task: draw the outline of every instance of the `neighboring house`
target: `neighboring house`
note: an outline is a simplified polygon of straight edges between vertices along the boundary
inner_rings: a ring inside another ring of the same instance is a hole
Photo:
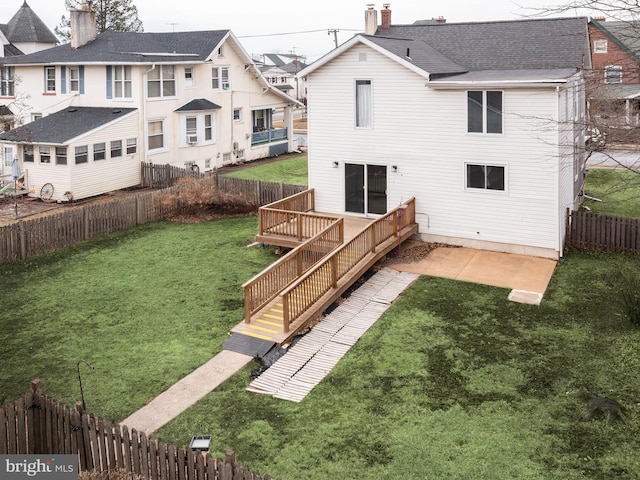
[[[306,82],[301,78],[297,77],[298,72],[306,68],[305,57],[296,55],[274,54],[264,54],[259,62],[261,71],[269,83],[279,89],[300,101],[304,103],[306,100]]]
[[[587,92],[590,116],[597,125],[611,127],[640,126],[640,21],[606,21],[602,18],[589,20],[589,31],[593,72],[587,84]]]
[[[96,34],[95,14],[84,8],[71,11],[71,43],[40,52],[5,59],[5,66],[12,68],[21,79],[20,89],[29,94],[29,111],[13,112],[32,122],[0,136],[5,159],[17,154],[28,174],[28,189],[36,196],[43,185],[61,177],[56,170],[81,169],[85,174],[102,176],[104,164],[121,170],[121,156],[114,155],[109,142],[122,142],[122,151],[135,146],[135,155],[127,158],[132,163],[137,162],[136,169],[122,169],[118,175],[91,182],[91,191],[73,185],[69,188],[75,200],[140,183],[140,161],[181,166],[197,166],[200,171],[208,171],[224,165],[253,160],[293,151],[291,110],[301,105],[294,99],[269,85],[230,30],[163,33],[107,32]],[[82,116],[98,112],[97,107],[129,113],[126,132],[122,130],[123,122],[100,123],[103,118],[101,109],[96,122],[86,122],[84,131],[62,136],[68,155],[59,166],[56,158],[45,156],[46,161],[41,161],[40,138],[30,136],[49,115],[92,106]],[[284,111],[284,128],[272,128],[272,114],[278,110]],[[64,200],[66,188],[55,184],[54,199]],[[105,159],[101,158],[103,145],[106,149]],[[86,143],[75,147],[80,138]],[[29,153],[32,149],[34,160],[30,162]],[[71,172],[69,179],[80,178]],[[77,147],[81,151],[78,165]]]
[[[309,186],[315,189],[315,209],[320,212],[376,217],[414,196],[416,200],[416,216],[421,240],[557,258],[562,256],[566,229],[567,211],[579,207],[585,175],[584,128],[585,107],[583,69],[590,67],[586,18],[574,18],[451,24],[424,21],[411,25],[391,25],[391,10],[382,10],[382,25],[377,29],[377,13],[372,7],[365,12],[367,34],[360,33],[299,73],[308,80]]]

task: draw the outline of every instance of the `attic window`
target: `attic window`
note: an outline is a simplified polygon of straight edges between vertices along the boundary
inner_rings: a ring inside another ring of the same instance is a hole
[[[358,54],[358,61],[361,62],[366,62],[367,60],[367,54],[364,52],[362,52]]]
[[[594,44],[593,53],[600,54],[606,54],[608,50],[608,43],[606,39],[596,39],[598,40],[594,40]]]

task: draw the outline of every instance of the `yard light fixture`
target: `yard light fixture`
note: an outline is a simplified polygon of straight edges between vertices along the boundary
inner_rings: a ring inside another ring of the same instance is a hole
[[[209,451],[212,436],[208,435],[200,435],[198,436],[194,435],[191,439],[189,447],[190,447],[192,451]]]
[[[83,363],[85,364],[93,370],[95,369],[92,365],[87,362],[86,360],[80,359],[77,363],[77,373],[79,382],[81,397],[83,412],[86,412],[86,406],[83,391],[81,376],[80,371],[80,364]]]
[[[339,164],[339,162],[338,161],[334,161],[333,164],[333,168],[338,168]]]
[[[394,172],[397,172],[398,168],[398,167],[397,165],[393,165],[392,168]]]

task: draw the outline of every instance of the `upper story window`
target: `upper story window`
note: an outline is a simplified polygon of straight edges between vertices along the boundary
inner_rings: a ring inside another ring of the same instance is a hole
[[[622,66],[606,66],[604,76],[605,83],[622,83]]]
[[[79,68],[76,66],[72,67],[69,67],[69,92],[79,92],[80,82],[80,75]]]
[[[215,89],[230,90],[229,67],[212,67],[212,88]]]
[[[185,87],[193,87],[195,84],[193,67],[185,67],[184,70],[184,81]]]
[[[175,69],[173,65],[163,65],[155,68],[148,73],[147,85],[149,98],[162,97],[171,97],[176,95],[175,74]]]
[[[598,54],[603,54],[607,53],[608,49],[608,43],[606,39],[596,39],[595,41],[594,39],[593,53]]]
[[[15,86],[14,67],[1,66],[0,69],[0,96],[12,97],[15,96]]]
[[[72,93],[77,94],[84,94],[84,66],[71,66],[67,67],[63,66],[59,68],[61,75],[60,90],[62,94]]]
[[[373,128],[373,111],[372,88],[371,80],[356,80],[355,91],[355,125],[359,128]]]
[[[494,133],[501,134],[503,130],[503,91],[468,91],[468,133]]]
[[[56,93],[56,69],[53,65],[44,67],[45,83],[45,93]]]
[[[113,77],[113,93],[115,98],[132,98],[132,87],[131,66],[127,65],[114,66]]]

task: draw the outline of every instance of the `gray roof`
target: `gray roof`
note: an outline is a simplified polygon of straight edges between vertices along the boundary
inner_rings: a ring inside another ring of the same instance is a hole
[[[640,84],[599,84],[593,88],[592,97],[611,99],[628,99],[640,97]]]
[[[439,84],[443,85],[459,83],[490,83],[494,84],[507,83],[519,83],[523,84],[538,83],[565,83],[567,78],[575,75],[576,70],[572,68],[559,69],[528,69],[506,70],[494,70],[474,71],[452,76],[442,77],[431,81],[430,84],[436,86]]]
[[[58,43],[58,39],[29,6],[25,0],[22,6],[6,25],[0,25],[2,31],[11,43],[29,42],[42,43]]]
[[[603,31],[624,50],[636,57],[636,61],[640,61],[640,22],[636,21],[597,21],[592,19],[591,23]]]
[[[588,46],[586,18],[548,18],[511,21],[464,23],[436,23],[405,25],[392,25],[387,29],[378,28],[376,36],[399,39],[400,38],[423,41],[449,61],[470,71],[478,70],[578,68],[583,68]]]
[[[162,62],[173,63],[200,62],[205,61],[230,31],[225,29],[214,31],[176,32],[153,33],[141,32],[119,32],[109,31],[98,34],[96,39],[75,50],[71,49],[70,44],[61,45],[53,48],[11,59],[5,63],[14,65],[21,64],[103,63],[155,63]]]
[[[74,107],[70,107],[4,133],[0,135],[0,140],[21,143],[31,143],[64,144],[79,136],[124,116],[136,110],[131,108]]]
[[[213,110],[222,108],[222,107],[206,99],[202,98],[197,98],[190,101],[184,105],[175,110],[176,112],[183,111],[200,111]]]
[[[436,50],[424,41],[409,39],[391,38],[379,36],[372,36],[362,35],[391,53],[427,72],[431,75],[454,74],[462,73],[467,71],[467,69],[457,64]]]

